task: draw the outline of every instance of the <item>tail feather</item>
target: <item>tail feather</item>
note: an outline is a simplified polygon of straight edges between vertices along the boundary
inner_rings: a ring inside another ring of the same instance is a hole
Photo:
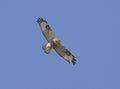
[[[49,54],[52,48],[52,46],[48,46],[50,47],[46,46],[50,43],[46,43],[48,44],[43,44],[42,47],[45,53],[48,54]]]

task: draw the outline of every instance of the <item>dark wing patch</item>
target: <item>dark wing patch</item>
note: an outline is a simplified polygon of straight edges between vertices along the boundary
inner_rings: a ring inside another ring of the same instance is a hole
[[[51,30],[50,26],[48,25],[46,25],[46,29]]]
[[[71,62],[74,64],[76,63],[76,60],[74,55],[72,55],[72,54],[68,49],[67,51],[67,48],[65,52],[67,56],[71,56],[71,54],[73,58]]]
[[[61,46],[63,45],[59,43],[54,45],[53,46],[54,49],[58,54],[59,55],[63,58],[68,62],[70,63],[71,61],[74,65],[76,62],[76,60],[74,55],[72,55],[72,53],[63,46]]]
[[[66,49],[65,53],[69,56],[72,54]]]
[[[42,23],[43,22],[47,23],[47,21],[41,18],[38,18],[37,21],[38,23]]]

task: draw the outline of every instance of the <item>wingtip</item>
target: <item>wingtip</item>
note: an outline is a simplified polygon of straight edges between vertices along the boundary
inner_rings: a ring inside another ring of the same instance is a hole
[[[42,22],[46,22],[47,24],[47,21],[42,18],[38,18],[36,22],[41,23]]]
[[[72,63],[74,66],[76,64],[76,60],[77,59],[73,58]]]

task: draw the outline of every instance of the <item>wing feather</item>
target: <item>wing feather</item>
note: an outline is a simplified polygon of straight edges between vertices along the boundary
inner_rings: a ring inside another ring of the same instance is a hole
[[[48,42],[52,42],[50,41],[55,38],[55,36],[52,31],[51,27],[48,25],[47,21],[42,19],[43,18],[38,18],[37,22],[38,22],[39,25],[44,36]]]
[[[55,45],[53,45],[54,50],[59,54],[57,55],[59,55],[63,58],[68,62],[70,63],[71,61],[74,65],[76,62],[76,60],[74,55],[67,49],[59,42]]]

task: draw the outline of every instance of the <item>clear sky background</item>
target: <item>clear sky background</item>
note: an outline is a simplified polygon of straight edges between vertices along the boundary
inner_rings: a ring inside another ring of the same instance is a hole
[[[120,0],[0,0],[0,89],[120,89],[120,57],[119,59],[120,51],[119,35],[120,25]],[[62,44],[72,52],[76,57],[77,62],[76,65],[69,64],[56,54],[53,49],[49,55],[45,54],[41,47],[42,44],[47,42],[42,34],[36,21],[39,16],[47,20],[54,32],[56,36],[60,39]]]

